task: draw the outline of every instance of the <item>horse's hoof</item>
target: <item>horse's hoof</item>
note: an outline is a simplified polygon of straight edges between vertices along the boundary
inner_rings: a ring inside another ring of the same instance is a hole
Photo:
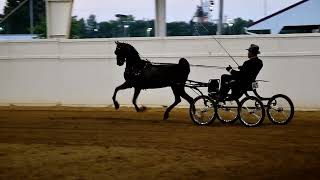
[[[147,110],[147,108],[143,106],[140,108],[136,107],[136,111],[139,112],[143,112]]]
[[[118,102],[114,102],[115,109],[118,110],[119,108],[120,107]]]
[[[141,112],[143,112],[147,110],[147,107],[143,106],[141,108]]]

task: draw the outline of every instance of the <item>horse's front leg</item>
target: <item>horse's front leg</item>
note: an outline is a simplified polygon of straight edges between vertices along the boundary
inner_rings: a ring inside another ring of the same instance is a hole
[[[141,91],[141,89],[139,88],[133,88],[136,89],[134,91],[134,95],[132,101],[132,102],[137,112],[142,112],[146,110],[146,107],[142,106],[141,110],[138,106],[137,107],[136,101]]]
[[[115,107],[115,109],[119,109],[119,106],[120,108],[118,101],[117,103],[116,96],[118,91],[121,90],[133,87],[131,86],[130,85],[127,81],[125,82],[121,85],[116,88],[115,89],[112,99]]]

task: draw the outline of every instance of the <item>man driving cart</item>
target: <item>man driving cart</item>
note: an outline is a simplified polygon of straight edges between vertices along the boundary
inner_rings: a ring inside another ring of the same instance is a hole
[[[263,62],[258,58],[258,54],[260,54],[259,47],[252,43],[248,49],[248,56],[249,60],[245,61],[242,66],[239,66],[229,53],[226,51],[238,66],[237,71],[230,66],[225,69],[231,74],[223,74],[221,77],[221,87],[219,90],[219,79],[210,79],[208,83],[205,83],[189,80],[188,88],[189,87],[199,92],[199,95],[194,100],[193,108],[190,108],[190,116],[193,122],[199,125],[209,125],[213,122],[215,118],[219,119],[222,123],[233,123],[239,120],[245,127],[257,127],[263,122],[266,113],[271,122],[274,124],[281,125],[287,124],[293,118],[294,112],[294,106],[290,98],[283,94],[277,94],[270,97],[263,97],[258,94],[256,90],[257,87],[256,78],[263,66]],[[208,95],[204,95],[197,87],[208,87]],[[253,91],[254,96],[249,95],[246,91]],[[239,100],[244,93],[245,97]],[[231,88],[232,94],[228,94]],[[217,42],[224,48],[218,41]]]
[[[236,99],[237,99],[241,97],[244,91],[248,89],[251,85],[252,82],[254,82],[258,74],[262,68],[263,64],[262,60],[258,58],[258,54],[260,54],[259,48],[260,47],[256,45],[252,43],[248,49],[248,56],[249,60],[245,61],[242,66],[237,67],[240,70],[234,70],[230,65],[225,69],[231,74],[223,74],[221,77],[221,87],[217,97],[219,101],[224,101],[227,96],[231,88],[232,90],[231,97],[229,98]]]

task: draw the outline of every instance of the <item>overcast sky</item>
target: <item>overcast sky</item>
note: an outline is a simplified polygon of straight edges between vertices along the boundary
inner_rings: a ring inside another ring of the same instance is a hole
[[[154,0],[74,0],[73,15],[86,18],[91,14],[95,14],[99,22],[108,20],[115,19],[115,14],[129,14],[133,15],[137,19],[154,19],[155,9]],[[264,1],[268,2],[267,3],[267,13],[271,14],[301,0],[224,0],[225,4],[224,13],[227,18],[233,18],[240,17],[247,19],[257,20],[264,17]],[[196,5],[200,4],[200,0],[167,0],[167,22],[178,21],[189,21],[192,17],[196,9]],[[214,9],[213,18],[217,18],[218,4],[219,0],[215,0],[216,4],[216,8]],[[6,0],[0,0],[0,6],[2,10],[5,4]]]

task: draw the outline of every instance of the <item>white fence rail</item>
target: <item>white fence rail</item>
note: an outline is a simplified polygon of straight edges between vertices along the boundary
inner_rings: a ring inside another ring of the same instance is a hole
[[[0,43],[0,105],[55,105],[78,106],[108,106],[112,104],[111,98],[115,87],[123,82],[124,67],[117,67],[114,53],[116,40],[127,42],[133,45],[138,51],[142,57],[154,62],[178,62],[179,57],[185,57],[192,64],[222,66],[235,65],[224,50],[218,44],[212,36],[203,37],[184,37],[150,38],[108,39],[62,40],[5,41]],[[265,96],[270,96],[277,93],[283,93],[291,97],[296,107],[302,109],[320,109],[319,81],[320,73],[320,34],[304,34],[302,35],[290,35],[240,36],[220,36],[216,37],[236,60],[241,64],[247,59],[247,53],[245,49],[252,43],[259,45],[262,53],[260,57],[264,61],[264,66],[257,78],[270,81],[260,85],[260,93]],[[139,104],[153,105],[157,106],[170,104],[175,100],[169,88],[143,91],[138,100]],[[211,68],[192,67],[189,79],[207,82],[211,78],[220,78],[221,74],[228,73],[224,70]],[[133,92],[131,89],[118,92],[118,99],[121,104],[130,105]],[[187,91],[194,96],[193,92]]]

